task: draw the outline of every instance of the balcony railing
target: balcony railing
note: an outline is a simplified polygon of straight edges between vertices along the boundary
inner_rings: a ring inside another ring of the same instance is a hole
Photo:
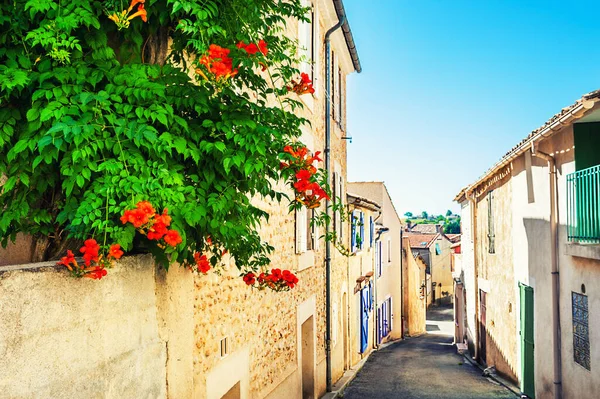
[[[600,243],[600,165],[598,165],[567,175],[567,232],[569,241],[583,243]]]

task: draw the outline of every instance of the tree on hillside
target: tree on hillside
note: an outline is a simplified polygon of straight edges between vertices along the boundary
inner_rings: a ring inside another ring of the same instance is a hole
[[[454,213],[450,210],[447,210],[446,215],[448,217],[452,215]]]
[[[445,224],[444,229],[444,233],[447,234],[459,234],[461,233],[460,226],[460,218],[459,218],[452,220]]]
[[[425,211],[424,210],[421,214],[422,218],[424,219],[428,219],[428,217],[429,217],[427,212]]]
[[[407,218],[411,218],[413,217],[413,213],[411,212],[407,212],[403,215],[406,216]]]

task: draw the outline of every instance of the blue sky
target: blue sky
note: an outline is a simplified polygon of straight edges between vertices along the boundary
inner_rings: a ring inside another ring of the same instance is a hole
[[[344,3],[363,68],[362,74],[352,74],[348,80],[348,134],[354,138],[348,149],[348,181],[384,181],[399,212],[419,213],[424,210],[434,214],[460,209],[452,200],[462,187],[473,182],[519,141],[565,106],[570,105],[583,94],[600,88],[600,52],[596,49],[600,39],[600,2],[519,1],[509,0],[463,1],[345,0]]]

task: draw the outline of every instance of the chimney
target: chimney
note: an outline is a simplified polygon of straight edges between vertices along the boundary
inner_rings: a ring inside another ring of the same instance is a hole
[[[441,234],[442,232],[443,234],[443,225],[441,224],[437,224],[436,227],[436,232]]]

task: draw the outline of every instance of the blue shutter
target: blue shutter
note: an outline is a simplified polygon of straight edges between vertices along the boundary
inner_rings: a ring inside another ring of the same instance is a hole
[[[360,212],[360,249],[362,250],[364,246],[365,237],[364,230],[364,213],[362,212]]]
[[[368,289],[361,289],[361,311],[360,346],[360,352],[363,353],[367,350],[368,344],[369,317],[369,299],[370,297]]]
[[[439,244],[440,243],[436,243],[435,245],[435,249],[436,255],[440,255],[441,254],[441,250]]]
[[[382,339],[382,333],[383,335],[382,326],[382,309],[380,306],[377,311],[378,321],[378,333],[377,342],[380,343],[381,343]]]
[[[352,252],[356,252],[356,211],[352,211],[351,230],[351,248]]]
[[[374,298],[373,297],[373,285],[372,281],[369,281],[368,289],[369,293],[369,311],[372,311],[373,307]]]
[[[374,239],[374,225],[373,218],[374,217],[370,216],[370,247],[373,247]]]
[[[376,244],[376,260],[377,276],[380,277],[382,273],[382,243],[383,242],[379,241]]]

